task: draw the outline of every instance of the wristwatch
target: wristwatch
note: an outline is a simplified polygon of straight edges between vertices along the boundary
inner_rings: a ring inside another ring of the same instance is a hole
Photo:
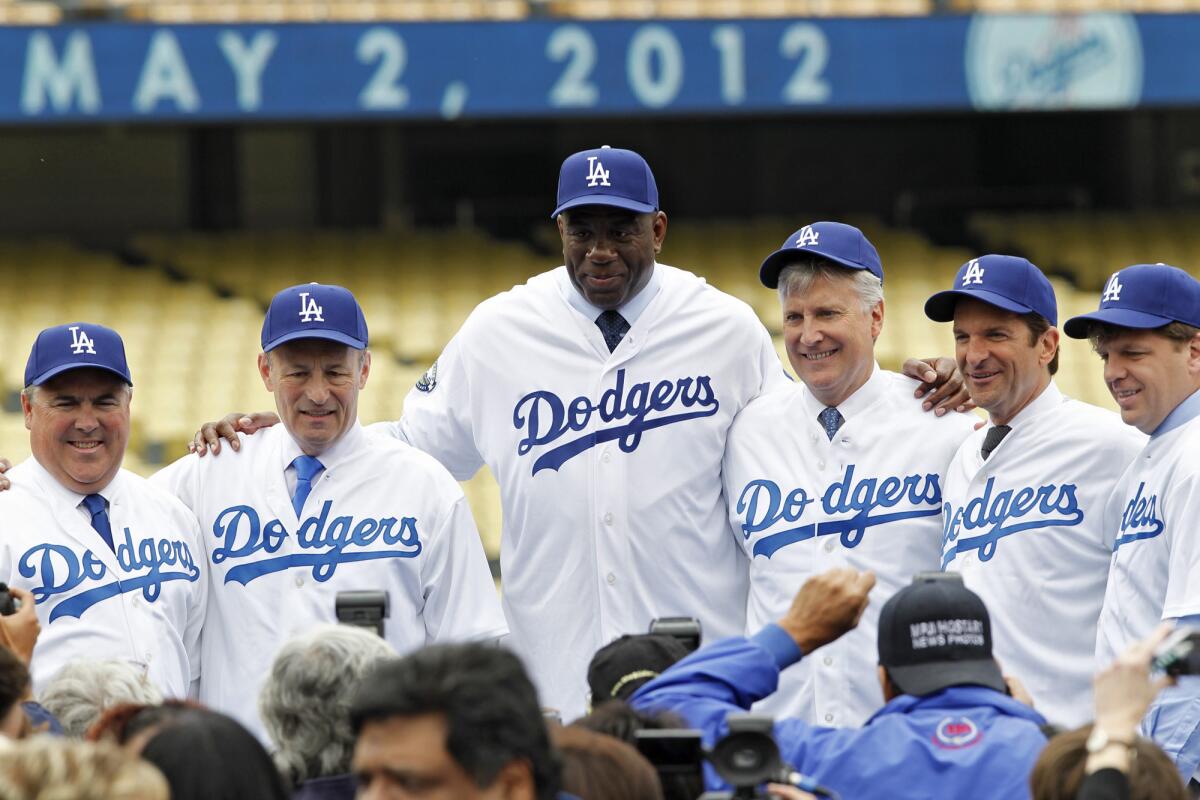
[[[1102,728],[1094,727],[1086,742],[1086,749],[1088,753],[1097,753],[1116,743],[1127,748],[1132,748],[1136,742],[1136,735],[1125,737],[1114,736]]]

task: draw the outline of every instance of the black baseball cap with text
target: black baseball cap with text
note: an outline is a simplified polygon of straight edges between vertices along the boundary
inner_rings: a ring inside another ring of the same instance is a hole
[[[981,597],[967,589],[957,573],[929,573],[916,576],[911,584],[897,592],[881,609],[878,632],[879,661],[887,670],[893,682],[902,693],[917,696],[928,695],[950,686],[975,685],[1006,692],[1007,688],[999,667],[992,654],[992,638],[989,614]]]

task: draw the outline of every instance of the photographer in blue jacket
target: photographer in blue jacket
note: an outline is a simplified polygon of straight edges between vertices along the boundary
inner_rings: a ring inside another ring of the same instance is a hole
[[[865,800],[874,798],[926,800],[933,796],[1009,799],[1029,797],[1028,776],[1046,740],[1041,728],[1046,722],[1028,703],[1028,695],[1014,678],[1005,679],[993,657],[990,620],[983,602],[952,573],[921,574],[885,604],[880,614],[878,673],[886,703],[861,729],[820,728],[796,719],[778,720],[773,730],[785,763],[844,797]],[[726,735],[726,715],[744,711],[776,690],[781,671],[853,629],[866,606],[875,575],[850,569],[834,569],[805,581],[784,618],[749,638],[730,638],[699,649],[635,692],[631,703],[640,710],[673,710],[702,731],[706,748]],[[711,789],[727,788],[707,766],[706,782]]]

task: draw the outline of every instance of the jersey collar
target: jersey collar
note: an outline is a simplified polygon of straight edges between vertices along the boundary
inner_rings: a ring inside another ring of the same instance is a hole
[[[884,392],[888,382],[888,377],[875,362],[870,376],[866,382],[836,407],[846,422],[863,413],[877,402]],[[803,383],[799,382],[806,415],[812,423],[819,426],[817,416],[826,408]]]
[[[1156,438],[1173,430],[1185,424],[1200,415],[1200,389],[1190,395],[1174,408],[1152,433],[1150,438]]]
[[[356,419],[352,426],[336,441],[325,451],[317,457],[326,471],[331,472],[338,466],[352,458],[359,449],[365,435],[360,421]],[[283,436],[281,452],[282,462],[281,471],[286,471],[294,459],[303,453],[299,445],[290,434]]]
[[[1066,399],[1052,378],[1046,388],[1030,403],[1013,417],[1007,424],[1012,428],[1016,428],[1031,421],[1042,414],[1052,410],[1062,404]],[[994,426],[989,417],[988,429]]]
[[[631,299],[616,309],[632,327],[638,318],[661,289],[661,271],[655,263],[647,284]],[[588,302],[581,292],[572,284],[565,266],[561,268],[559,283],[560,290],[570,306],[594,322],[604,310]]]
[[[79,507],[86,495],[78,493],[59,482],[33,455],[27,461],[28,477],[41,491],[54,507]],[[111,508],[118,493],[118,482],[121,476],[120,469],[113,479],[104,487],[88,494],[98,494],[105,498]]]

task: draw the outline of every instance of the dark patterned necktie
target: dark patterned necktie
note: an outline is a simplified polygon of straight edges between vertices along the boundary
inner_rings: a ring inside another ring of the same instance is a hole
[[[818,419],[822,425],[830,442],[832,440],[844,422],[844,419],[836,407],[827,407],[818,415]]]
[[[631,326],[619,312],[610,309],[602,312],[595,321],[602,334],[610,352],[613,352]]]
[[[990,454],[999,444],[1011,430],[1011,427],[1006,425],[999,425],[991,428],[987,433],[981,448],[982,459],[987,460]]]

